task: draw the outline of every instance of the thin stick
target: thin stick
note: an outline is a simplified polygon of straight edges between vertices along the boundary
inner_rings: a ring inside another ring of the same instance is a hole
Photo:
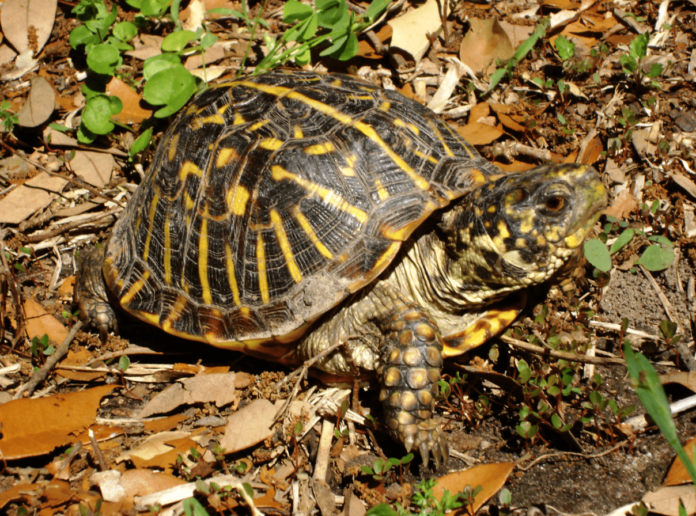
[[[77,333],[82,327],[82,321],[77,321],[63,342],[47,360],[43,367],[36,371],[28,382],[19,387],[13,399],[20,399],[25,391],[27,396],[31,395],[38,385],[47,377],[49,373],[55,366],[68,352],[71,343]]]
[[[501,340],[511,345],[520,349],[544,356],[550,356],[556,358],[582,363],[587,363],[601,365],[626,365],[625,360],[618,358],[612,358],[594,357],[572,353],[553,350],[537,346],[505,336],[500,336]]]
[[[630,443],[629,440],[625,440],[611,448],[602,452],[595,454],[586,454],[574,452],[560,452],[544,455],[539,457],[533,461],[526,467],[517,467],[522,471],[527,471],[543,460],[546,460],[553,457],[564,456],[568,455],[581,457],[587,459],[598,458],[613,452],[618,449]]]
[[[26,243],[32,243],[39,242],[68,232],[74,229],[93,223],[122,211],[122,207],[116,207],[105,212],[96,214],[88,218],[82,220],[78,220],[65,224],[58,225],[58,226],[26,237]]]

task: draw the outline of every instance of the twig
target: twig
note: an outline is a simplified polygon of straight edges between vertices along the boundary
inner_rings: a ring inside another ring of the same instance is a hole
[[[93,451],[96,459],[99,466],[100,471],[107,471],[108,469],[106,462],[102,453],[98,445],[96,438],[92,429],[90,428],[88,431],[88,433]]]
[[[36,371],[28,382],[19,387],[13,399],[19,399],[25,391],[28,397],[36,388],[48,375],[48,374],[54,367],[68,352],[71,343],[77,333],[82,327],[82,321],[77,321],[70,331],[68,335],[63,342],[47,360],[43,367]]]
[[[68,232],[73,229],[93,223],[122,211],[122,207],[116,207],[103,213],[95,214],[90,217],[80,220],[76,220],[69,223],[59,225],[51,229],[26,236],[25,241],[28,243],[33,243],[42,241]]]
[[[305,377],[309,369],[313,364],[329,355],[329,354],[345,344],[345,339],[334,344],[315,356],[309,359],[300,367],[274,385],[274,388],[279,391],[282,386],[296,376],[300,375],[294,386],[291,394],[287,399],[281,408],[276,414],[273,420],[274,423],[284,416],[285,412],[289,409],[291,403],[296,396],[302,381]]]
[[[675,415],[679,413],[690,409],[696,406],[696,394],[673,403],[669,405],[671,415]],[[630,427],[635,431],[641,430],[652,424],[652,420],[650,422],[646,419],[646,415],[642,415],[633,417],[624,421],[624,423]]]
[[[594,357],[572,353],[553,350],[534,345],[505,336],[501,336],[501,340],[511,345],[520,349],[541,355],[582,363],[587,363],[601,365],[626,365],[625,360],[618,358],[612,358]]]
[[[609,449],[595,454],[586,454],[574,452],[560,452],[543,455],[537,458],[524,468],[519,466],[517,467],[522,471],[527,471],[540,462],[553,457],[570,455],[571,456],[578,456],[587,459],[598,458],[613,452],[618,449],[630,443],[629,440],[625,440]]]
[[[4,231],[0,230],[0,301],[2,304],[0,308],[4,314],[6,311],[6,306],[5,293],[2,292],[2,277],[5,277],[7,287],[11,293],[15,304],[15,313],[17,329],[12,340],[11,350],[13,350],[24,334],[26,317],[21,297],[21,290],[18,286],[14,273],[10,269],[5,254],[4,235]],[[4,317],[0,322],[0,342],[2,342],[5,336]]]
[[[329,463],[331,448],[331,444],[334,433],[334,424],[327,419],[324,419],[322,423],[322,429],[317,454],[313,478],[317,480],[326,481],[326,475]]]

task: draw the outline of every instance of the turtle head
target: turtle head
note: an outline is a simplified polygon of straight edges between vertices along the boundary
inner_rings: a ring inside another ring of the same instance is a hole
[[[478,189],[462,199],[459,205],[444,218],[442,228],[447,236],[447,250],[467,290],[480,289],[482,298],[491,298],[501,293],[545,282],[576,254],[606,205],[606,191],[596,171],[591,166],[572,164],[542,166],[526,172],[507,175]]]

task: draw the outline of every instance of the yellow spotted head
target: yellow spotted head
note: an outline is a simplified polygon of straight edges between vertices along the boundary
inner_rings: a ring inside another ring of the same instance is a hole
[[[448,253],[454,258],[465,285],[478,286],[492,293],[513,290],[546,281],[578,251],[606,204],[606,191],[596,171],[590,166],[574,164],[541,166],[526,172],[507,175],[480,188],[478,194],[464,197],[458,206],[443,218],[442,229],[446,232]]]

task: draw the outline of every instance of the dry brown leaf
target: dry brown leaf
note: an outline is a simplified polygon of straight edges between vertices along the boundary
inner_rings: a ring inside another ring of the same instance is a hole
[[[78,150],[70,162],[73,171],[85,181],[90,184],[99,188],[103,187],[111,181],[112,172],[115,164],[114,158],[111,154],[96,152]]]
[[[124,124],[140,123],[151,116],[152,110],[141,108],[141,102],[142,98],[126,84],[114,76],[106,87],[106,91],[107,95],[116,96],[122,101],[123,107],[122,111],[118,114],[114,116],[115,120]]]
[[[475,498],[471,512],[475,513],[481,506],[501,489],[514,468],[515,464],[504,462],[502,463],[495,463],[476,466],[463,471],[452,473],[439,478],[434,489],[434,494],[437,500],[441,499],[444,493],[444,490],[448,490],[450,494],[461,492],[468,485],[474,488],[481,485],[483,488]],[[453,512],[453,516],[460,516],[466,514],[470,514],[466,510],[460,509]]]
[[[44,309],[42,305],[32,299],[27,299],[24,304],[25,311],[27,319],[26,324],[26,330],[29,338],[32,339],[35,337],[40,338],[44,335],[48,335],[49,339],[54,343],[59,344],[63,342],[69,333],[65,326],[54,317],[48,314]]]
[[[57,6],[57,0],[5,0],[0,13],[0,21],[4,35],[17,51],[21,53],[27,49],[33,50],[35,57],[47,42],[54,24]],[[30,44],[30,38],[29,31],[31,26],[34,35],[31,39],[37,38],[35,44]]]
[[[92,353],[81,346],[77,352],[70,350],[66,358],[60,362],[60,366],[81,366],[87,363],[93,358]],[[60,376],[77,381],[87,382],[106,375],[106,372],[92,372],[76,371],[57,368],[56,371]]]
[[[8,45],[0,45],[0,66],[11,63],[18,54],[12,50]]]
[[[668,171],[669,177],[682,188],[693,197],[696,198],[696,184],[690,179],[686,176],[678,172]]]
[[[200,403],[215,403],[218,408],[238,401],[235,389],[235,372],[224,374],[204,375],[183,379],[168,387],[152,399],[143,409],[137,418],[144,418],[156,414],[169,412],[181,405]]]
[[[546,6],[550,6],[555,7],[560,9],[571,10],[576,9],[580,7],[580,3],[573,2],[572,0],[542,0],[539,5]]]
[[[669,470],[662,486],[671,486],[694,483],[689,475],[683,462],[680,457],[677,456]],[[696,444],[696,438],[691,438],[683,446],[688,457],[693,461],[694,457],[694,447]],[[686,385],[689,389],[694,390],[693,385]],[[663,376],[673,376],[671,375],[662,375],[660,378],[664,384]],[[689,384],[696,380],[696,378],[692,379],[690,377]],[[678,373],[691,376],[691,373]]]
[[[171,430],[177,427],[179,423],[189,418],[186,414],[175,414],[168,417],[143,422],[146,430],[153,433],[159,433]]]
[[[41,489],[43,490],[42,486],[37,484],[17,484],[10,487],[1,493],[0,494],[0,509],[1,509],[10,502],[28,502],[32,496],[32,492]]]
[[[233,453],[250,447],[261,442],[272,435],[271,427],[273,423],[273,419],[278,409],[274,404],[267,400],[259,398],[230,416],[225,431],[225,433],[220,443],[221,447],[225,449],[226,453]]]
[[[468,65],[475,72],[483,72],[486,76],[491,74],[498,59],[505,60],[513,56],[514,48],[504,29],[499,24],[497,18],[491,18],[483,20],[475,18],[469,18],[470,28],[461,42],[459,57],[461,61]]]
[[[49,126],[44,129],[44,137],[48,143],[49,143],[53,146],[78,146],[78,141],[61,132],[54,129]]]
[[[74,434],[87,428],[93,423],[102,397],[110,393],[117,386],[103,386],[68,394],[61,394],[43,398],[14,400],[0,406],[0,419],[3,425],[3,437],[0,441],[0,450],[6,460],[10,460],[41,455],[52,452],[55,448],[75,442]]]
[[[190,437],[191,432],[183,431],[173,431],[169,432],[162,432],[149,437],[135,448],[125,452],[115,459],[117,463],[123,462],[125,460],[136,458],[142,461],[147,461],[155,457],[171,450],[172,446],[165,444],[168,442]]]
[[[613,28],[618,22],[611,12],[609,12],[609,17],[592,15],[588,13],[583,14],[582,18],[590,24],[589,30],[596,32],[604,33]]]
[[[441,18],[437,0],[427,0],[422,6],[388,22],[393,31],[390,47],[390,51],[400,50],[412,57],[417,64],[431,45],[428,35],[436,33],[441,28]]]
[[[475,122],[462,126],[456,128],[457,132],[466,140],[473,145],[483,145],[490,144],[504,134],[502,126],[493,127],[479,122]]]
[[[660,375],[660,380],[662,384],[678,383],[690,390],[696,393],[696,371],[690,372],[679,371],[677,372]]]
[[[122,473],[116,470],[111,470],[92,474],[90,480],[93,484],[98,485],[105,501],[118,502],[126,501],[133,503],[135,496],[143,496],[181,485],[186,484],[185,480],[160,472],[154,472],[148,469],[126,470]]]
[[[55,192],[60,193],[68,182],[61,178],[50,176],[47,172],[43,172],[12,191],[0,200],[0,223],[17,224],[28,218],[37,211],[49,205],[56,196]]]
[[[531,36],[535,29],[534,26],[518,25],[513,25],[505,21],[500,21],[500,25],[506,33],[511,42],[514,49],[516,49],[520,44]]]
[[[487,102],[483,102],[477,104],[471,109],[469,117],[469,123],[478,122],[483,118],[489,117],[490,111],[490,106]]]
[[[37,77],[32,80],[32,86],[27,99],[18,113],[18,124],[23,127],[35,127],[47,121],[54,110],[55,104],[55,92],[47,80],[42,77]]]
[[[512,173],[523,172],[535,168],[536,165],[516,160],[512,160],[514,161],[511,163],[495,162],[494,164],[505,172]]]
[[[65,278],[65,279],[61,285],[57,290],[59,294],[72,296],[74,290],[75,276],[70,276]]]
[[[370,59],[381,59],[385,56],[378,54],[372,44],[371,40],[368,38],[361,38],[359,41],[357,56]],[[393,30],[389,24],[384,24],[376,34],[379,41],[384,44],[393,36]]]
[[[506,127],[511,130],[520,132],[524,132],[526,128],[513,119],[512,117],[503,113],[497,113],[498,118],[501,123]]]
[[[575,163],[579,152],[579,149],[577,149],[564,158],[562,162],[565,163]]]
[[[193,447],[201,456],[205,450],[193,440],[189,438],[185,438],[165,443],[171,448],[168,451],[153,457],[148,460],[142,460],[137,457],[131,457],[133,464],[138,468],[155,468],[162,469],[168,473],[172,473],[178,469],[176,465],[179,455],[188,455]]]
[[[613,216],[618,219],[626,219],[631,212],[637,208],[638,203],[635,197],[627,190],[622,190],[615,199],[612,205],[605,210],[605,214]]]
[[[626,177],[625,173],[611,158],[607,158],[605,169],[605,173],[610,177],[613,182],[620,184],[626,182]]]
[[[696,513],[696,494],[693,483],[688,485],[664,487],[655,492],[649,492],[641,500],[652,507],[651,512],[668,516],[679,516],[679,506],[683,503],[686,513],[690,515]]]
[[[584,149],[582,154],[578,157],[576,162],[582,164],[591,165],[595,163],[600,156],[603,149],[602,140],[598,137],[594,137]]]
[[[149,35],[147,34],[143,34],[131,41],[134,47],[134,50],[125,52],[126,55],[131,56],[137,59],[144,60],[155,55],[161,54],[161,43],[164,38],[160,36]]]

